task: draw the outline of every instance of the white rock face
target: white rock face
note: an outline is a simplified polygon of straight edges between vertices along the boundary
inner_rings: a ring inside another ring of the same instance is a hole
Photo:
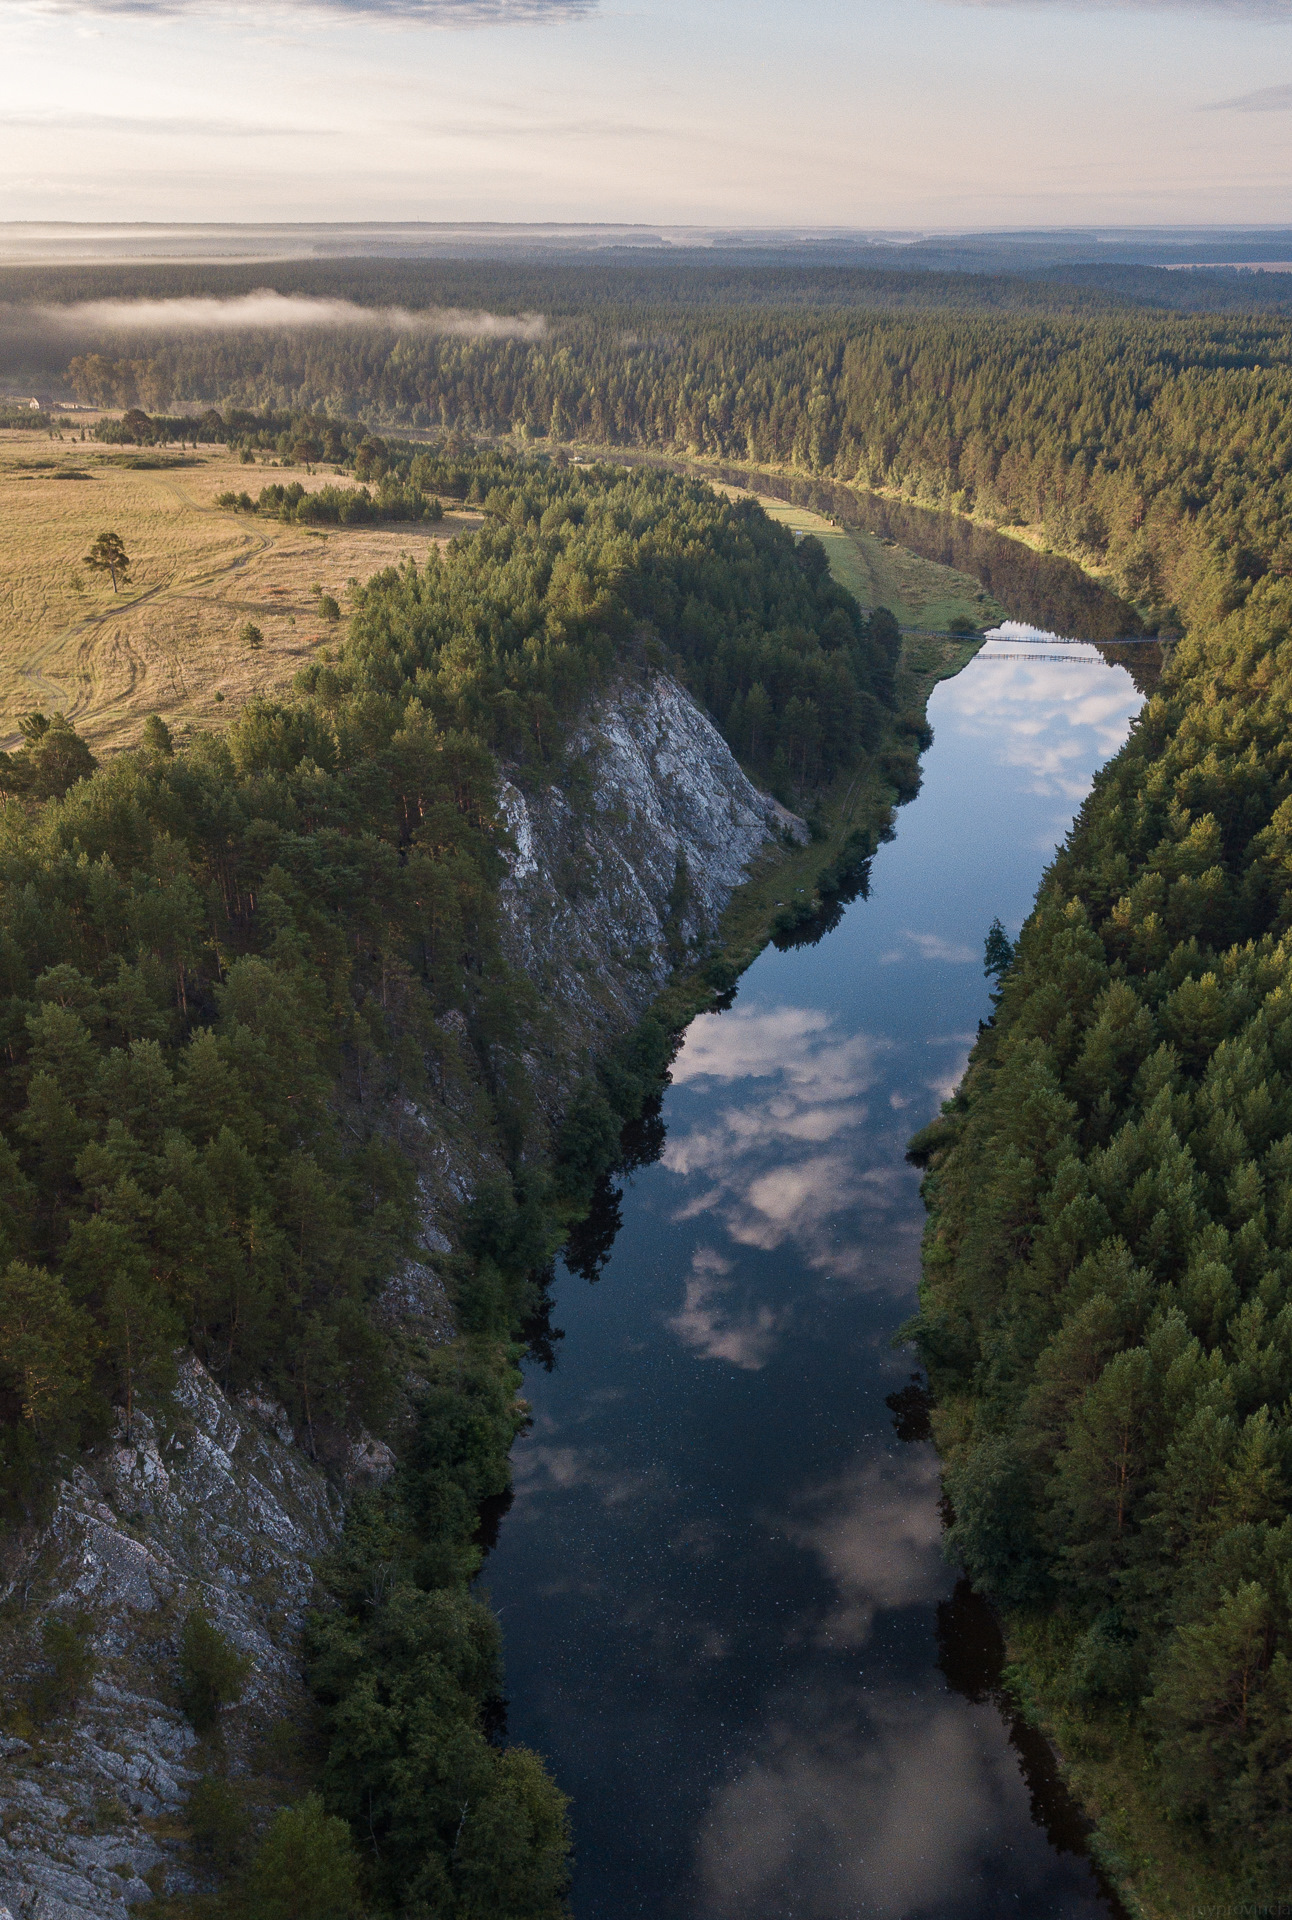
[[[130,1445],[120,1441],[77,1469],[38,1539],[12,1542],[0,1573],[0,1602],[21,1603],[17,1627],[0,1638],[0,1691],[20,1699],[38,1654],[40,1621],[52,1610],[86,1614],[99,1674],[82,1705],[28,1740],[0,1738],[0,1920],[68,1920],[119,1920],[151,1891],[143,1878],[176,1884],[174,1846],[149,1828],[180,1809],[196,1776],[193,1733],[174,1703],[179,1635],[189,1607],[198,1603],[255,1662],[245,1701],[227,1712],[226,1746],[236,1771],[254,1728],[303,1706],[299,1634],[313,1584],[312,1563],[339,1530],[345,1497],[298,1448],[284,1409],[259,1394],[230,1401],[195,1359],[185,1362],[167,1423],[138,1417]],[[527,792],[508,781],[501,792],[515,850],[502,898],[506,946],[558,1017],[548,1097],[559,1109],[562,1074],[576,1076],[584,1052],[637,1022],[682,952],[703,950],[753,859],[775,835],[806,839],[806,826],[752,786],[709,719],[671,678],[658,674],[644,684],[624,683],[597,704],[571,744],[561,784]],[[400,1131],[421,1170],[423,1239],[447,1251],[441,1224],[487,1168],[467,1107],[400,1114]],[[432,1340],[452,1338],[450,1304],[434,1271],[414,1263],[392,1279],[381,1301],[382,1314]],[[359,1435],[345,1474],[350,1485],[382,1480],[394,1462],[383,1443]],[[455,1046],[468,1044],[460,1014],[440,1023]]]
[[[0,1739],[0,1903],[18,1920],[123,1920],[130,1904],[151,1896],[143,1876],[165,1871],[174,1851],[148,1825],[178,1811],[196,1777],[193,1732],[174,1702],[179,1635],[189,1608],[197,1604],[254,1663],[243,1702],[226,1712],[226,1739],[235,1767],[248,1730],[300,1709],[299,1630],[313,1584],[312,1561],[337,1533],[343,1500],[294,1443],[283,1408],[254,1395],[230,1402],[195,1358],[182,1364],[167,1428],[140,1414],[128,1444],[121,1438],[64,1484],[55,1512],[0,1586],[0,1600],[21,1607],[15,1632],[5,1634],[3,1683],[8,1701],[23,1698],[25,1676],[39,1659],[39,1623],[52,1612],[84,1617],[98,1672],[81,1706],[25,1739]],[[379,1475],[385,1450],[370,1441],[355,1468]]]
[[[570,744],[565,782],[526,793],[509,780],[500,795],[516,851],[502,893],[509,958],[528,973],[548,999],[564,1003],[589,1041],[634,1024],[665,982],[681,947],[693,952],[712,939],[729,900],[767,840],[786,833],[800,843],[808,839],[806,825],[750,783],[711,720],[672,678],[659,673],[644,684],[622,684],[599,702]]]

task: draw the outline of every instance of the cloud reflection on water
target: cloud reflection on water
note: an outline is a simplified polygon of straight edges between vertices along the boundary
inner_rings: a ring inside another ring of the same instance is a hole
[[[884,1170],[864,1163],[878,1157],[865,1127],[870,1112],[862,1096],[876,1084],[896,1044],[865,1033],[842,1034],[832,1017],[814,1009],[781,1005],[702,1016],[694,1022],[673,1070],[674,1086],[689,1087],[701,1102],[701,1116],[689,1127],[676,1121],[662,1156],[662,1166],[690,1187],[671,1215],[677,1223],[712,1215],[736,1245],[771,1252],[792,1241],[812,1267],[838,1274],[852,1271],[856,1248],[840,1245],[834,1224],[848,1209],[888,1206],[892,1186]],[[730,1286],[712,1263],[720,1257],[706,1249],[703,1265],[692,1270],[681,1312],[668,1324],[705,1357],[724,1357],[743,1367],[764,1365],[785,1315],[779,1310],[735,1311],[729,1302]],[[753,1083],[743,1098],[722,1098],[744,1081]]]
[[[813,1630],[814,1640],[822,1646],[860,1648],[870,1639],[876,1616],[882,1610],[935,1601],[950,1591],[950,1573],[941,1552],[942,1525],[938,1504],[940,1471],[931,1446],[868,1460],[839,1481],[805,1492],[781,1530],[791,1542],[815,1554],[835,1591],[835,1603]]]
[[[949,684],[944,697],[954,705],[957,729],[965,738],[981,740],[999,765],[1024,771],[1031,793],[1063,803],[1064,825],[1090,788],[1089,768],[1103,763],[1117,751],[1125,738],[1127,718],[1142,702],[1126,670],[1110,670],[1098,659],[1092,660],[1088,682],[1066,661],[1051,663],[994,658],[990,644],[981,657]]]
[[[788,1309],[762,1304],[742,1312],[732,1308],[727,1299],[733,1284],[728,1278],[733,1264],[708,1247],[699,1247],[692,1256],[692,1273],[687,1282],[683,1307],[665,1323],[688,1346],[704,1358],[723,1359],[744,1370],[757,1371],[764,1366],[774,1350],[778,1333],[788,1320]]]
[[[698,1842],[705,1920],[848,1920],[880,1916],[918,1920],[961,1909],[966,1883],[982,1874],[982,1835],[1000,1828],[1001,1809],[1026,1799],[1016,1764],[1004,1742],[982,1742],[971,1714],[941,1693],[818,1685],[775,1701],[755,1755],[716,1796]],[[1027,1876],[1028,1861],[1014,1854],[1010,1863],[1010,1894]],[[1037,1880],[1045,1878],[1049,1862],[1038,1855]]]
[[[512,1454],[514,1502],[522,1504],[541,1494],[562,1494],[578,1488],[589,1492],[608,1508],[627,1502],[639,1503],[662,1490],[659,1477],[649,1470],[612,1464],[606,1448],[558,1443],[552,1436],[558,1431],[550,1419],[536,1423],[535,1436]]]

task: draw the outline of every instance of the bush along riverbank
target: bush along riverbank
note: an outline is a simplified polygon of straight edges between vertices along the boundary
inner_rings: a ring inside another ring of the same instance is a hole
[[[921,718],[902,714],[895,634],[831,581],[820,549],[698,485],[661,474],[543,470],[490,456],[483,529],[368,583],[337,654],[310,663],[289,700],[248,705],[223,732],[177,741],[154,719],[139,749],[95,770],[84,756],[37,785],[15,776],[0,824],[0,951],[4,963],[0,1316],[0,1491],[13,1554],[34,1537],[69,1469],[166,1402],[178,1353],[193,1352],[223,1392],[277,1400],[315,1466],[339,1478],[357,1433],[388,1440],[395,1468],[383,1486],[358,1495],[329,1556],[306,1654],[319,1719],[292,1790],[313,1789],[254,1834],[238,1827],[246,1782],[220,1750],[220,1716],[246,1676],[214,1628],[183,1627],[180,1666],[200,1640],[224,1676],[203,1723],[208,1767],[188,1806],[192,1877],[176,1890],[155,1875],[160,1912],[249,1920],[392,1913],[532,1920],[562,1912],[568,1840],[563,1799],[537,1757],[502,1744],[498,1628],[473,1591],[481,1504],[505,1490],[524,1346],[554,1253],[596,1205],[628,1125],[643,1121],[684,1020],[726,992],[781,916],[778,938],[812,937],[811,914],[858,886],[892,805],[917,784]],[[616,1042],[559,1030],[530,981],[504,958],[502,888],[515,854],[499,803],[500,766],[531,787],[570,779],[565,746],[590,702],[626,671],[672,671],[726,722],[736,702],[746,761],[814,818],[811,845],[772,848],[717,934],[696,948],[666,925],[673,977],[653,1013]],[[424,1240],[418,1191],[441,1151],[466,1143],[477,1171],[453,1218],[453,1251],[433,1253]],[[410,1262],[448,1289],[453,1337],[391,1319],[385,1293]],[[754,689],[771,709],[751,730]],[[176,1701],[198,1698],[177,1672]]]
[[[1013,950],[994,942],[1000,989],[959,1091],[913,1145],[929,1208],[920,1314],[913,1327],[938,1403],[934,1424],[954,1519],[948,1539],[978,1586],[1004,1610],[1018,1695],[1058,1740],[1076,1789],[1096,1819],[1103,1859],[1145,1915],[1281,1896],[1292,1845],[1292,753],[1292,591],[1262,581],[1239,612],[1185,642],[1121,752],[1099,776]]]

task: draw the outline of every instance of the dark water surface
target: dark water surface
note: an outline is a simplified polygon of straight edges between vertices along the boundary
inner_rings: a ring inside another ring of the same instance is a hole
[[[1145,633],[1145,624],[1137,610],[1067,559],[1037,551],[1020,541],[947,511],[937,511],[834,481],[787,475],[766,475],[737,468],[707,467],[695,470],[762,495],[779,498],[891,540],[925,558],[975,576],[1017,618],[1045,631],[1100,643]]]
[[[577,1920],[843,1920],[870,1915],[916,1920],[1089,1920],[1115,1910],[1097,1882],[1045,1750],[996,1704],[994,1622],[941,1556],[938,1462],[919,1432],[919,1398],[886,1404],[910,1384],[911,1360],[889,1344],[914,1304],[923,1213],[904,1143],[955,1085],[988,1000],[980,956],[994,914],[1015,930],[1097,767],[1118,747],[1141,700],[1126,672],[1091,653],[1075,662],[991,661],[998,642],[934,694],[923,788],[874,862],[871,890],[816,947],[764,954],[744,978],[733,1008],[695,1021],[674,1067],[663,1155],[623,1195],[623,1226],[599,1283],[558,1275],[555,1318],[565,1330],[554,1372],[529,1371],[534,1429],[515,1449],[516,1498],[485,1571],[505,1633],[510,1737],[544,1752],[574,1803]]]

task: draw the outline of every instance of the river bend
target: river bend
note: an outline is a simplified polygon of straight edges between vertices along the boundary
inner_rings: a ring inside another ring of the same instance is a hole
[[[939,1473],[906,1356],[889,1343],[914,1306],[923,1211],[903,1146],[956,1084],[988,1001],[981,949],[994,915],[1015,931],[1097,768],[1118,748],[1142,700],[1126,671],[1084,648],[1056,660],[1017,658],[1026,629],[1010,629],[933,695],[922,789],[874,860],[870,890],[816,946],[766,951],[742,979],[733,1007],[692,1023],[664,1099],[664,1151],[623,1192],[621,1230],[597,1283],[560,1269],[555,1290],[556,1366],[527,1373],[535,1423],[514,1451],[516,1493],[483,1576],[503,1619],[511,1739],[541,1750],[574,1800],[576,1920],[989,1920],[1091,1920],[1117,1911],[1080,1848],[1080,1831],[1041,1745],[997,1703],[992,1620],[940,1554]]]

